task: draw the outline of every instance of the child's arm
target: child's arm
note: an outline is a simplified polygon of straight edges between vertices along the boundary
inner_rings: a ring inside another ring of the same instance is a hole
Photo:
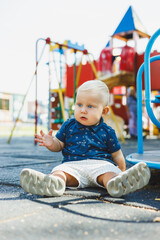
[[[39,146],[43,146],[47,147],[50,151],[57,152],[61,151],[64,147],[64,143],[59,140],[55,137],[53,139],[52,134],[53,130],[51,130],[53,129],[49,130],[48,134],[45,134],[41,129],[40,134],[42,135],[37,135],[36,133],[35,138],[36,136],[35,141],[38,142],[39,142]]]
[[[113,160],[118,166],[121,171],[125,171],[126,170],[126,166],[124,157],[121,150],[119,150],[111,154]]]

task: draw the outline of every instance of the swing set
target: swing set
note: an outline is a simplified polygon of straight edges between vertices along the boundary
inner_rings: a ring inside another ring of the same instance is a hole
[[[37,97],[38,75],[38,67],[43,55],[46,45],[49,45],[49,64],[48,62],[49,68],[49,93],[48,116],[48,129],[53,128],[54,130],[52,123],[53,123],[60,128],[61,124],[65,121],[66,117],[65,115],[64,98],[65,88],[62,88],[62,82],[64,77],[62,63],[62,56],[65,55],[66,50],[68,50],[72,53],[74,53],[74,81],[74,85],[73,104],[75,103],[76,95],[77,88],[79,85],[80,76],[82,71],[83,63],[85,57],[89,63],[94,74],[94,78],[101,80],[98,75],[93,58],[92,54],[91,54],[85,49],[83,45],[74,44],[69,41],[66,41],[62,44],[53,41],[49,38],[46,39],[40,38],[36,42],[36,62],[35,71],[25,95],[24,96],[18,115],[16,119],[7,143],[10,143],[12,137],[18,121],[25,101],[33,80],[35,80],[35,134],[37,134],[38,114],[37,116],[38,102]],[[55,64],[54,65],[54,70],[56,77],[56,82],[58,86],[58,89],[51,89],[51,63]],[[121,139],[124,144],[125,141],[123,135],[119,127],[115,116],[113,111],[110,106],[111,117],[115,123]],[[54,53],[59,51],[59,78],[55,60]],[[45,42],[43,47],[39,59],[38,58],[38,47],[40,42]],[[78,69],[77,68],[77,54],[78,52],[82,54]],[[51,99],[55,99],[57,95],[58,99],[57,105],[53,108]],[[52,58],[53,56],[53,62],[51,59],[51,53],[53,53]],[[54,119],[51,118],[55,112]],[[57,116],[58,114],[58,118],[56,118]],[[35,144],[36,146],[36,141]]]

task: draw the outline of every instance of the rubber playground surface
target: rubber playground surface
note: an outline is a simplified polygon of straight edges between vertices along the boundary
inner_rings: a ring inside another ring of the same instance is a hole
[[[62,157],[61,153],[53,153],[44,148],[39,147],[34,145],[34,139],[31,137],[21,137],[17,138],[13,138],[10,144],[6,144],[7,138],[0,138],[0,169],[1,167],[0,181],[0,240],[5,239],[40,239],[107,239],[128,239],[159,239],[160,233],[160,170],[156,169],[151,169],[152,176],[149,185],[141,190],[120,198],[113,198],[108,195],[105,190],[92,188],[80,190],[66,190],[65,194],[61,197],[45,197],[28,194],[24,192],[19,183],[19,174],[23,168],[31,168],[45,173],[49,173],[53,167],[60,163]],[[137,152],[137,144],[136,140],[126,140],[126,144],[120,143],[125,156]],[[160,139],[144,139],[144,150],[153,151],[159,150],[160,143]],[[127,163],[127,168],[133,165]]]

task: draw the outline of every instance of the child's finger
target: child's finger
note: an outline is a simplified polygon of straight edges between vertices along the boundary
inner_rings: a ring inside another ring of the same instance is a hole
[[[39,145],[40,146],[44,146],[41,142]]]
[[[48,133],[48,135],[52,136],[53,130],[51,128]]]
[[[43,142],[39,143],[39,146],[46,146],[45,143],[41,143]]]
[[[35,134],[35,138],[41,139],[40,138],[42,137],[39,135]]]
[[[35,138],[36,143],[37,142],[41,142],[41,140],[37,138]]]
[[[43,131],[41,129],[40,133],[42,137],[45,135]]]

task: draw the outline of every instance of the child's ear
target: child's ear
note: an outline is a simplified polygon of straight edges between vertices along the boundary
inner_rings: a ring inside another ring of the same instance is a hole
[[[107,106],[105,106],[102,113],[102,116],[106,115],[109,111],[109,107]]]

